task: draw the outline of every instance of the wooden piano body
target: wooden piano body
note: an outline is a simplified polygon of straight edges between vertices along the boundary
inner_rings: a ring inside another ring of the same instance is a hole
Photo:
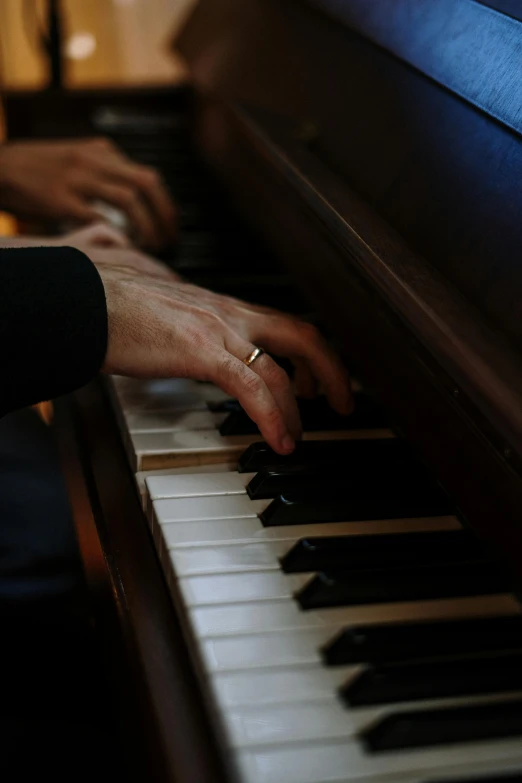
[[[201,0],[177,44],[190,65],[192,87],[169,91],[66,95],[6,96],[6,108],[11,136],[81,134],[100,129],[100,118],[132,112],[181,118],[190,126],[197,152],[314,307],[365,386],[392,416],[396,432],[406,439],[448,492],[458,512],[510,573],[516,591],[522,579],[522,328],[520,319],[522,223],[522,109],[522,26],[515,3],[461,0]],[[202,688],[185,642],[182,619],[175,614],[160,571],[104,385],[97,382],[57,405],[57,422],[86,565],[96,600],[97,620],[124,710],[138,779],[207,783],[230,779],[214,705]]]

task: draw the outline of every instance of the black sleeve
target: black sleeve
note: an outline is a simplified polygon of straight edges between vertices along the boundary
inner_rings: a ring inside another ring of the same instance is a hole
[[[0,417],[12,410],[53,398],[82,386],[96,374],[102,365],[107,347],[107,312],[103,284],[95,267],[83,253],[73,248],[46,248],[0,249]]]

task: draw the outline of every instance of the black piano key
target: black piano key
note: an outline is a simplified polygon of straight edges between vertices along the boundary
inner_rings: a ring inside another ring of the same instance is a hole
[[[362,663],[381,663],[430,658],[440,656],[514,649],[522,649],[522,615],[503,616],[465,619],[461,618],[449,621],[429,621],[360,626],[345,629],[323,648],[322,653],[324,662],[330,666],[341,666]]]
[[[462,658],[455,660],[433,661],[416,663],[410,662],[403,665],[386,665],[369,668],[339,690],[344,702],[352,707],[388,704],[392,703],[465,696],[473,696],[514,691],[522,688],[522,652],[511,654],[505,654],[480,658]]]
[[[380,484],[378,480],[372,481],[368,481],[352,482],[347,479],[338,483],[329,482],[323,490],[314,490],[282,495],[274,499],[260,516],[263,526],[284,526],[298,524],[360,521],[380,519],[391,519],[438,516],[450,514],[451,508],[445,495],[435,487],[426,486],[422,487],[416,481],[401,487]]]
[[[362,733],[361,737],[369,752],[379,752],[451,744],[482,741],[522,736],[522,700],[507,701],[469,706],[441,708],[428,710],[398,712],[386,717]]]
[[[285,457],[275,453],[265,442],[258,442],[248,447],[239,459],[238,472],[257,472],[266,467],[285,465],[322,465],[328,462],[345,465],[347,472],[354,466],[358,466],[361,473],[364,463],[370,471],[393,465],[397,469],[398,464],[403,464],[405,469],[410,469],[415,462],[410,449],[405,443],[395,438],[370,439],[305,441],[298,443],[293,453]]]
[[[355,571],[343,570],[322,572],[315,576],[296,594],[296,598],[302,609],[309,610],[321,608],[422,600],[432,600],[453,597],[474,596],[507,592],[510,586],[504,574],[492,564],[471,562],[437,566]]]
[[[354,412],[348,416],[342,416],[331,409],[325,397],[320,397],[315,400],[298,400],[299,408],[303,430],[308,432],[386,428],[389,424],[385,415],[364,393],[356,393],[355,398],[355,405]],[[256,434],[259,430],[256,425],[239,405],[236,411],[231,412],[220,428],[220,433],[225,436]]]
[[[289,464],[263,468],[254,476],[247,486],[247,493],[252,500],[274,498],[284,493],[294,493],[306,490],[314,490],[325,489],[330,485],[335,486],[340,484],[346,479],[347,469],[344,464],[326,463],[309,465]]]
[[[471,533],[462,530],[436,531],[387,535],[376,535],[333,537],[301,539],[291,550],[281,558],[282,571],[288,573],[316,572],[340,568],[394,568],[476,560],[484,560],[484,554],[477,540]]]
[[[350,498],[352,503],[358,503],[357,498],[378,492],[391,498],[397,498],[399,488],[409,498],[408,502],[412,504],[421,494],[423,503],[434,494],[438,498],[440,491],[426,475],[415,474],[415,470],[405,472],[404,467],[391,464],[382,468],[377,463],[371,475],[367,470],[361,470],[361,465],[346,465],[341,461],[336,463],[330,462],[304,464],[288,463],[262,468],[252,479],[247,486],[247,493],[251,499],[267,499],[281,496],[292,497],[295,501],[304,496],[311,501],[310,495],[317,495],[322,503],[329,500]],[[444,508],[448,504],[444,498]]]
[[[408,504],[426,503],[429,498],[438,500],[444,508],[448,502],[442,497],[440,489],[421,465],[409,455],[404,455],[401,450],[380,445],[391,441],[369,441],[356,441],[354,445],[346,446],[345,458],[338,458],[336,462],[326,460],[305,462],[287,461],[275,466],[267,466],[258,471],[246,488],[251,499],[275,498],[280,495],[293,495],[310,494],[322,489],[321,498],[332,500],[336,497],[349,497],[352,503],[357,503],[357,498],[373,497],[377,492],[383,498],[407,499]],[[399,442],[391,440],[394,445]]]

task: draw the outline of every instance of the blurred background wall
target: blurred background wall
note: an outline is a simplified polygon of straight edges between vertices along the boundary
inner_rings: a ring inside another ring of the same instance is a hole
[[[181,26],[186,15],[196,0],[61,0],[65,22],[68,86],[139,84],[171,82],[183,77],[183,66],[168,50],[168,42],[175,30]],[[46,76],[43,61],[39,51],[38,36],[45,14],[46,0],[0,0],[1,81],[5,88],[25,88],[43,86]]]

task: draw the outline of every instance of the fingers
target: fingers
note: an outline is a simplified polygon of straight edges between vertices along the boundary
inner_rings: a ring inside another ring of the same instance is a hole
[[[62,219],[81,224],[86,224],[99,223],[100,216],[98,212],[94,209],[79,195],[75,193],[69,192],[63,198],[57,206],[57,210],[60,214]]]
[[[298,358],[293,359],[293,364],[295,369],[294,382],[297,396],[306,399],[314,399],[318,393],[318,384],[308,365],[305,360]]]
[[[255,341],[274,354],[304,361],[325,392],[331,406],[340,413],[346,415],[352,412],[353,406],[349,376],[340,359],[321,336],[317,329],[311,325],[283,315],[260,317],[261,322],[254,336]]]
[[[159,174],[153,169],[146,167],[135,167],[134,182],[140,189],[160,225],[159,226],[167,242],[171,242],[176,240],[178,219],[177,211],[174,204],[167,191]]]
[[[126,158],[116,147],[96,147],[96,162],[97,174],[108,184],[118,185],[132,190],[143,203],[149,214],[154,226],[154,234],[159,245],[174,241],[177,233],[177,210],[158,172],[150,167],[134,163]]]
[[[272,395],[285,420],[287,430],[293,439],[300,439],[302,434],[302,428],[296,399],[287,373],[267,354],[262,354],[248,368],[261,377]],[[243,361],[251,354],[256,347],[233,334],[226,336],[225,346],[235,357]]]
[[[263,437],[272,448],[278,453],[286,455],[292,452],[295,446],[295,438],[289,430],[283,412],[277,403],[271,390],[265,382],[263,378],[230,353],[224,352],[219,358],[215,377],[210,378],[225,391],[238,400],[246,412],[257,424]]]
[[[84,194],[93,199],[99,199],[119,208],[126,214],[133,228],[137,243],[143,247],[158,248],[160,244],[153,218],[146,206],[141,200],[138,192],[131,186],[103,182],[99,180],[91,180],[88,185],[84,184],[82,188]]]

